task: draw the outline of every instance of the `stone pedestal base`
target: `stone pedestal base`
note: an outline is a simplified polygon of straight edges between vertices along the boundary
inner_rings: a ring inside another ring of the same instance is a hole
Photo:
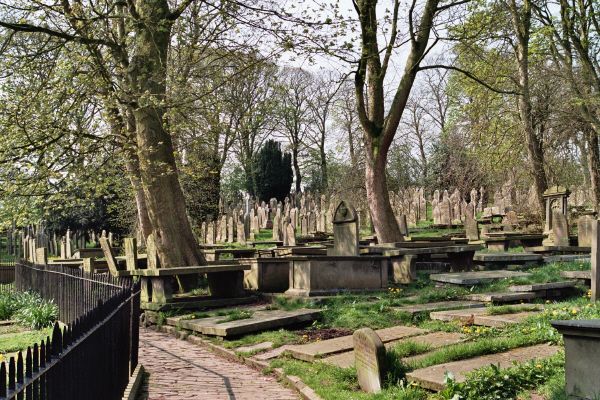
[[[285,293],[292,296],[312,296],[336,294],[342,292],[382,291],[388,288],[388,262],[387,257],[373,256],[332,256],[318,257],[289,257],[289,288]]]
[[[416,269],[417,255],[405,255],[403,256],[396,256],[390,257],[389,263],[388,270],[390,277],[394,282],[403,283],[410,283],[416,281],[417,279]]]
[[[241,297],[245,294],[243,286],[244,278],[244,271],[227,271],[221,272],[207,273],[208,284],[209,290],[209,294],[213,297],[230,298]]]
[[[596,398],[600,392],[600,382],[597,377],[600,376],[600,364],[597,363],[600,358],[600,320],[571,320],[569,321],[551,321],[552,326],[556,328],[563,335],[565,347],[565,379],[566,383],[565,390],[570,399],[575,399],[579,400]]]

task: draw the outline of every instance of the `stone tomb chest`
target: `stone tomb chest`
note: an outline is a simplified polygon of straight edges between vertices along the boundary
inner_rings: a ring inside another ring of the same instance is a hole
[[[346,201],[342,201],[336,209],[334,220],[334,244],[332,253],[324,256],[289,257],[289,288],[285,294],[296,296],[315,296],[336,294],[343,291],[357,292],[366,291],[379,291],[387,289],[388,260],[383,256],[359,256],[358,237],[358,218],[354,207]]]

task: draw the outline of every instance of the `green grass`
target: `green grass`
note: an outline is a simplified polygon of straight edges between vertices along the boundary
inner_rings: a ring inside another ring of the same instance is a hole
[[[10,333],[0,333],[0,354],[5,355],[8,353],[13,353],[21,350],[25,351],[28,347],[32,347],[36,343],[40,344],[43,339],[44,341],[47,337],[52,335],[52,330],[49,328],[41,330],[26,331],[20,330],[14,330]]]
[[[215,324],[219,324],[233,321],[247,319],[252,318],[254,312],[235,309],[233,312],[227,314],[227,318],[215,322]],[[223,314],[215,313],[215,315],[221,315]]]

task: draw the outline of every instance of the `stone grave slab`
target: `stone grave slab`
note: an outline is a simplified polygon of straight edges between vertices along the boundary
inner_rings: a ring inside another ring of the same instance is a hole
[[[546,263],[562,262],[577,261],[588,262],[592,261],[590,256],[580,255],[558,255],[556,256],[547,256],[543,257],[543,262]]]
[[[318,318],[322,314],[320,310],[299,309],[291,311],[275,310],[256,311],[251,318],[221,323],[216,323],[227,318],[227,316],[213,317],[190,320],[180,320],[179,324],[181,328],[190,330],[209,335],[213,335],[222,337],[239,335],[266,329],[270,329],[297,323],[312,321]]]
[[[488,252],[486,253],[476,253],[473,258],[474,263],[487,265],[488,264],[500,264],[505,265],[530,263],[537,262],[541,262],[543,259],[542,255],[533,253],[515,252]]]
[[[560,272],[560,276],[561,278],[574,279],[578,279],[591,280],[591,272],[592,271],[589,270],[585,271],[562,271]]]
[[[428,311],[449,309],[462,307],[463,308],[474,308],[485,307],[481,302],[467,301],[447,301],[443,302],[438,302],[418,304],[391,308],[395,311],[409,313],[413,315],[423,311]]]
[[[474,325],[479,325],[489,327],[500,327],[507,324],[514,324],[520,322],[527,317],[528,317],[537,313],[533,312],[524,312],[512,314],[485,315],[483,315],[474,317]]]
[[[294,358],[309,362],[311,362],[320,357],[345,352],[352,350],[353,346],[352,335],[315,342],[303,345],[296,345],[289,348],[290,353]],[[390,342],[394,340],[398,340],[404,337],[424,333],[428,331],[424,329],[401,326],[396,326],[375,331],[382,341],[384,343]]]
[[[419,343],[425,343],[430,344],[432,350],[444,346],[461,342],[465,338],[463,334],[452,332],[446,332],[440,331],[423,335],[391,342],[385,344],[386,349],[393,348],[398,343],[408,341]],[[335,365],[341,368],[347,368],[352,366],[355,361],[354,350],[330,356],[322,359],[323,362],[331,365]]]
[[[455,273],[433,274],[430,275],[430,279],[437,282],[464,285],[475,285],[486,281],[490,281],[508,278],[525,277],[531,277],[532,274],[522,272],[503,270],[499,270],[495,271],[485,271],[465,272]]]
[[[527,285],[519,285],[511,286],[507,289],[512,292],[529,292],[545,290],[551,290],[568,288],[572,287],[576,285],[576,281],[563,281],[561,282],[551,282],[535,284]]]
[[[408,381],[416,381],[422,388],[439,391],[444,389],[444,372],[449,371],[453,373],[457,382],[465,382],[465,373],[473,371],[491,364],[500,365],[500,368],[512,367],[515,360],[518,363],[523,363],[533,359],[538,360],[547,358],[552,356],[562,347],[556,346],[550,346],[546,344],[519,348],[503,352],[459,361],[455,361],[424,368],[418,369],[405,375]]]
[[[368,393],[377,393],[381,391],[384,378],[387,372],[386,357],[386,351],[383,343],[377,334],[371,328],[364,328],[354,332],[353,336],[353,341],[357,373],[359,384],[364,391]]]
[[[460,297],[466,300],[486,302],[494,302],[499,303],[532,299],[545,296],[545,291],[539,291],[537,292],[493,292],[473,294],[467,294]]]
[[[467,373],[491,364],[500,365],[500,368],[512,367],[515,360],[518,363],[523,363],[533,359],[545,359],[555,354],[562,347],[544,344],[522,348],[519,348],[500,353],[488,355],[470,359],[446,363],[416,370],[406,374],[407,381],[414,381],[424,388],[436,391],[443,390],[444,371],[449,371],[453,373],[457,382],[465,382],[465,373]]]
[[[435,320],[448,321],[452,321],[457,320],[465,321],[472,317],[476,318],[480,316],[487,316],[487,307],[482,308],[478,308],[457,310],[450,310],[433,312],[430,314],[430,318]],[[544,306],[527,303],[523,304],[519,304],[509,305],[509,307],[516,309],[528,309],[532,307],[537,307],[541,309]]]

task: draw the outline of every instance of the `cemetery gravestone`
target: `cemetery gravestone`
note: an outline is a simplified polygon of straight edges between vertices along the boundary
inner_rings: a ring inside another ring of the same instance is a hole
[[[287,241],[289,246],[296,246],[296,229],[291,223],[286,226],[287,234]]]
[[[398,222],[400,231],[403,236],[408,236],[408,227],[406,217],[405,215],[400,215],[398,218]]]
[[[353,335],[353,340],[355,357],[355,361],[359,383],[362,389],[369,393],[377,393],[381,391],[383,378],[386,373],[386,350],[380,338],[372,329],[365,328],[356,331]]]
[[[593,216],[589,215],[584,215],[578,219],[578,246],[585,247],[590,247],[592,242],[592,232],[593,226],[596,220]]]
[[[554,237],[554,246],[569,246],[569,237],[568,226],[566,218],[563,213],[554,209],[552,219],[552,230]]]
[[[478,225],[477,221],[473,218],[473,216],[471,212],[467,212],[465,216],[464,226],[466,231],[466,236],[469,241],[477,241],[480,239],[479,236],[479,232]]]
[[[337,256],[359,256],[359,232],[358,219],[356,211],[352,205],[345,201],[341,201],[336,210],[333,221],[334,227],[334,250],[332,255]]]

